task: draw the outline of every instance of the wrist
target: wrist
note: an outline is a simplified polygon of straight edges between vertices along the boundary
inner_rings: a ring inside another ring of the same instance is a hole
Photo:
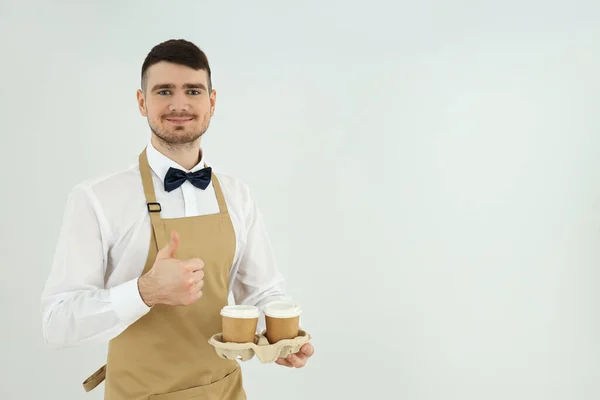
[[[138,280],[138,289],[140,296],[142,300],[148,307],[152,307],[157,304],[158,304],[158,300],[156,294],[155,285],[153,285],[151,277],[146,274],[141,276]]]

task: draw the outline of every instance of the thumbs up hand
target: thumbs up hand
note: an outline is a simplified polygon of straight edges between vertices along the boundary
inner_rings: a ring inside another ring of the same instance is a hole
[[[177,305],[190,305],[197,301],[202,295],[204,271],[203,272],[204,262],[199,259],[179,260],[174,256],[179,246],[179,237],[177,232],[173,231],[167,244],[158,252],[154,265],[149,271],[138,279],[138,288],[143,301],[150,307],[156,304]]]

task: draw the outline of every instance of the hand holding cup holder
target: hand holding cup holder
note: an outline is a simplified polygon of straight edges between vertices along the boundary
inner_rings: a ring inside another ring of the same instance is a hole
[[[298,336],[293,339],[285,339],[271,345],[264,334],[256,335],[255,342],[245,343],[239,343],[223,342],[222,338],[222,334],[215,334],[208,342],[214,346],[217,353],[220,358],[233,360],[238,358],[242,361],[247,361],[251,359],[256,355],[259,360],[263,363],[272,363],[279,357],[285,358],[290,354],[297,353],[305,343],[308,343],[311,339],[310,335],[302,330],[298,330]]]
[[[221,312],[223,323],[223,332],[213,335],[208,342],[214,347],[219,358],[235,360],[248,361],[256,355],[262,363],[272,363],[279,357],[285,358],[290,354],[297,353],[303,345],[311,340],[311,336],[305,331],[299,328],[299,321],[302,310],[298,304],[285,301],[276,301],[266,305],[263,309],[266,321],[267,329],[260,334],[256,334],[257,323],[260,311],[256,306],[225,306]]]

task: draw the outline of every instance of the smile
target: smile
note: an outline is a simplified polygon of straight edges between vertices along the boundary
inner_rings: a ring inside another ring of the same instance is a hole
[[[167,121],[173,124],[180,125],[186,124],[187,123],[193,120],[193,118],[167,118]]]

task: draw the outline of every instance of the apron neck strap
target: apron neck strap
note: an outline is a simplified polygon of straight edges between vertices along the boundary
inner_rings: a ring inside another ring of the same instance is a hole
[[[160,215],[161,209],[161,205],[157,203],[155,193],[151,172],[147,158],[146,150],[145,148],[139,157],[139,164],[142,181],[147,204],[147,208],[150,214],[151,221],[156,242],[159,250],[163,248],[167,243],[167,236]]]
[[[221,213],[224,213],[228,211],[227,205],[222,191],[220,183],[216,176],[214,172],[212,174],[211,181],[213,184],[214,189],[216,197],[218,202],[219,208]]]

